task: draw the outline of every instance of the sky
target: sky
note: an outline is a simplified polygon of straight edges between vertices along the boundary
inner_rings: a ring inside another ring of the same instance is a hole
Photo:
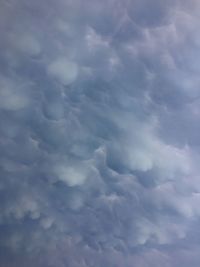
[[[1,0],[0,17],[0,267],[177,267],[199,267],[200,261],[200,136],[200,31],[200,0],[35,0]]]

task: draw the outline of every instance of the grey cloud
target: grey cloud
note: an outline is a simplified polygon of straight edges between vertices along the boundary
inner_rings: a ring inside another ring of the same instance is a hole
[[[0,266],[49,266],[53,267],[104,266],[143,266],[198,266],[199,260],[198,252],[199,240],[194,237],[198,234],[199,212],[199,169],[198,165],[199,157],[198,124],[199,115],[198,100],[199,95],[198,60],[199,37],[197,33],[199,22],[195,9],[199,6],[198,1],[187,2],[183,1],[84,1],[60,1],[28,2],[22,0],[17,2],[3,0],[0,19],[1,28],[0,79],[0,166],[1,170],[0,193]]]

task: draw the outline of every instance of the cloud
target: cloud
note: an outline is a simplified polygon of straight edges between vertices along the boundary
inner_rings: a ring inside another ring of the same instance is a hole
[[[83,166],[76,166],[76,164],[73,168],[73,166],[65,167],[67,166],[66,162],[65,164],[57,164],[59,165],[55,167],[55,172],[57,175],[59,180],[63,181],[65,183],[69,186],[75,186],[80,185],[85,183],[87,178],[87,169]]]
[[[19,33],[19,35],[11,37],[11,42],[13,42],[15,46],[18,50],[26,55],[26,54],[30,56],[36,56],[41,52],[41,48],[39,43],[35,37],[30,34],[21,34],[21,37]]]
[[[76,80],[78,73],[78,69],[77,65],[73,62],[68,61],[61,58],[62,59],[58,59],[51,63],[48,67],[48,73],[58,80],[61,84],[66,85],[68,85],[72,83]]]
[[[3,77],[1,77],[0,82],[1,89],[0,96],[0,105],[1,109],[15,111],[22,109],[28,106],[30,101],[29,98],[28,92],[28,90],[24,87],[28,85],[20,84],[16,81],[10,81],[9,78]]]
[[[199,260],[198,248],[199,204],[199,68],[198,60],[199,38],[198,1],[130,1],[113,0],[105,1],[58,1],[30,2],[21,0],[16,3],[3,1],[0,16],[1,29],[0,76],[0,166],[1,170],[0,189],[0,266],[70,266],[125,267],[140,266],[198,266]]]

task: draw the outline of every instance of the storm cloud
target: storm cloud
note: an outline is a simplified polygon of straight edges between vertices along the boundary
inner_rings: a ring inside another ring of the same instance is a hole
[[[0,267],[31,266],[68,267],[148,267],[152,266],[175,267],[199,266],[200,181],[199,172],[200,151],[199,147],[200,117],[199,60],[200,38],[199,1],[118,0],[77,0],[11,1],[2,0],[0,12],[0,204]]]

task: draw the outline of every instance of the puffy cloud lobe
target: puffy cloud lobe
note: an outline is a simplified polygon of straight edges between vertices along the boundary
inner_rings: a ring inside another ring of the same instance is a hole
[[[198,1],[169,1],[161,2],[156,0],[128,1],[115,0],[103,1],[57,1],[28,3],[23,0],[16,3],[3,1],[0,17],[1,26],[0,81],[0,142],[1,146],[0,161],[1,171],[0,192],[0,210],[1,248],[0,261],[3,266],[87,266],[161,266],[174,267],[179,265],[188,266],[198,266],[199,260],[198,250],[199,242],[197,237],[199,220],[199,175],[198,122],[199,118],[198,97],[198,59],[199,37],[197,33],[199,22],[196,10],[199,5]]]
[[[73,62],[68,61],[61,58],[62,59],[58,59],[51,63],[48,67],[48,73],[58,80],[58,82],[59,82],[64,85],[69,85],[75,81],[77,77],[78,73],[78,69],[77,65]]]
[[[81,185],[85,183],[87,178],[89,174],[89,169],[87,166],[83,166],[86,164],[79,165],[81,166],[77,165],[67,166],[67,164],[65,163],[58,163],[55,167],[55,175],[59,178],[57,179],[65,183],[69,186],[74,186]]]

